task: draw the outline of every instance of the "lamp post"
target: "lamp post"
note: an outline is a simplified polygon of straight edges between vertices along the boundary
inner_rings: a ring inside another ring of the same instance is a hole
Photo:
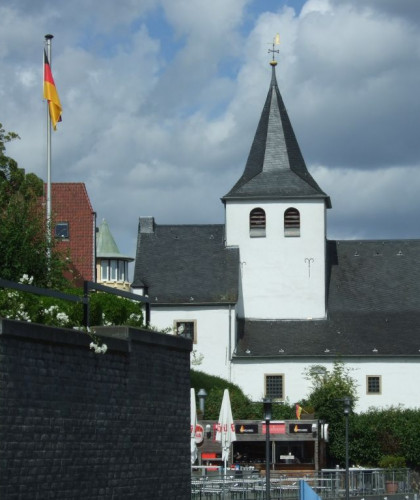
[[[199,400],[199,408],[201,413],[201,417],[202,421],[204,419],[205,407],[205,400],[207,396],[207,393],[205,389],[202,388],[198,390],[197,396]]]
[[[343,398],[344,407],[345,425],[345,490],[346,500],[349,500],[349,416],[351,409],[351,398],[347,396]]]
[[[270,500],[270,421],[272,417],[272,400],[266,397],[263,401],[264,415],[265,424],[266,428],[266,500]]]

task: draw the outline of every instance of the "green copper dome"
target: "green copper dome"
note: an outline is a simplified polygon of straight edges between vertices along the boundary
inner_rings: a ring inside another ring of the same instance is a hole
[[[108,224],[105,219],[103,219],[98,229],[96,237],[96,252],[97,258],[106,258],[123,260],[130,261],[135,260],[131,257],[121,254],[109,228]]]

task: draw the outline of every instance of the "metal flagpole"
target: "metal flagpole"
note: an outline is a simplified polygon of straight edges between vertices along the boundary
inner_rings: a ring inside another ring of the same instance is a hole
[[[52,236],[51,223],[51,214],[52,210],[51,208],[52,204],[51,199],[51,118],[49,108],[49,104],[47,100],[46,104],[47,116],[47,198],[46,203],[47,243],[48,245],[47,250],[48,260],[51,256],[51,240]],[[51,41],[54,35],[49,34],[45,35],[46,50],[49,63],[51,68]]]

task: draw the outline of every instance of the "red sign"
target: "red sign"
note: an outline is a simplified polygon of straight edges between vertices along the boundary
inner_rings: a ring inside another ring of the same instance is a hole
[[[197,424],[195,430],[195,442],[198,444],[204,441],[204,427],[199,424]]]
[[[270,434],[285,434],[286,432],[286,425],[283,421],[279,423],[270,423],[269,426],[269,430]],[[264,422],[262,425],[262,434],[266,434],[266,425]]]

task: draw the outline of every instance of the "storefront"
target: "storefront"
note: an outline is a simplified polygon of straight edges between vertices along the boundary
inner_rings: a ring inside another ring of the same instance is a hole
[[[273,470],[291,471],[298,470],[318,471],[325,465],[325,445],[327,438],[327,425],[316,420],[287,420],[283,421],[271,421],[269,427],[269,438],[270,463]],[[260,421],[236,420],[235,425],[236,441],[232,443],[228,466],[242,469],[265,470],[266,454],[266,423]],[[199,446],[199,464],[206,466],[217,466],[222,464],[220,443],[215,441],[216,431],[216,421],[205,421],[200,423],[205,430],[203,443]]]

